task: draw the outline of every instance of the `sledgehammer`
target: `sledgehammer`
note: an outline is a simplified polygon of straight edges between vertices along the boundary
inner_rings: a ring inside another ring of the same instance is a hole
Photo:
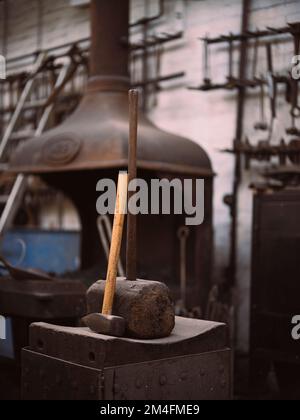
[[[111,243],[105,287],[103,303],[102,309],[102,313],[95,313],[88,315],[82,319],[85,325],[89,327],[93,331],[99,334],[109,335],[119,337],[123,336],[125,332],[126,322],[124,318],[112,315],[113,304],[116,286],[117,269],[120,253],[125,215],[127,200],[128,176],[126,172],[119,172],[115,211]]]
[[[174,307],[168,287],[164,284],[156,281],[136,279],[136,215],[131,212],[130,205],[131,192],[129,191],[128,197],[127,234],[127,245],[126,264],[127,278],[118,278],[116,281],[116,290],[113,309],[114,314],[122,318],[126,321],[126,336],[141,339],[155,339],[169,336],[175,325],[175,314]],[[138,92],[135,90],[129,90],[129,141],[128,154],[129,182],[136,178],[137,170],[138,104]],[[107,283],[100,280],[93,285],[89,290],[87,294],[88,311],[92,313],[98,310],[99,301],[105,298]],[[95,331],[99,330],[94,322],[99,315],[91,315],[86,318],[86,324]]]

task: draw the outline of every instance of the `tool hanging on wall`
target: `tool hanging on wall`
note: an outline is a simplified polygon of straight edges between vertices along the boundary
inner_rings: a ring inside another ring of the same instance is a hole
[[[288,84],[289,101],[291,105],[291,110],[290,110],[292,126],[286,130],[286,133],[290,135],[300,135],[300,130],[297,128],[296,121],[300,116],[299,95],[299,80],[293,78],[291,73]],[[294,41],[294,55],[296,56],[300,55],[300,32],[296,31],[293,35]]]
[[[228,42],[228,61],[229,59],[228,66],[228,73],[227,80],[229,87],[234,87],[235,83],[235,79],[236,80],[233,74],[234,56],[234,42],[230,39]]]
[[[267,72],[267,78],[268,94],[270,101],[270,105],[271,119],[269,127],[269,133],[267,141],[269,142],[271,141],[274,129],[274,124],[277,117],[277,108],[276,110],[277,102],[277,83],[276,78],[274,72],[273,61],[272,48],[272,44],[268,43],[266,46],[267,62],[268,71]]]
[[[257,67],[258,63],[259,49],[260,45],[258,37],[256,40],[255,38],[253,49],[253,54],[252,71],[252,76],[253,80],[255,80],[257,75]]]
[[[269,130],[269,126],[266,120],[265,105],[265,88],[263,83],[261,83],[260,88],[259,98],[260,112],[260,121],[256,123],[255,123],[254,127],[256,131],[257,130],[265,131]]]
[[[177,236],[179,240],[180,246],[180,299],[176,305],[176,314],[182,316],[187,316],[187,301],[186,297],[187,293],[187,242],[190,232],[189,228],[185,226],[181,226],[177,232]]]
[[[163,47],[166,44],[183,38],[183,30],[176,31],[173,33],[161,32],[149,35],[150,26],[161,19],[165,12],[165,5],[164,0],[160,0],[158,13],[154,16],[142,18],[131,24],[130,28],[141,27],[142,40],[131,44],[128,39],[122,39],[123,43],[128,46],[132,53],[133,67],[137,68],[137,61],[141,59],[141,79],[132,81],[133,86],[142,88],[143,92],[142,99],[142,108],[145,112],[149,107],[148,99],[161,88],[160,83],[171,80],[181,78],[185,76],[185,71],[177,72],[165,75],[161,75],[161,64],[164,50]],[[156,76],[151,78],[149,75],[149,68],[153,55],[156,62],[155,64]],[[157,102],[155,98],[153,105],[155,106]],[[140,51],[140,55],[136,53]]]
[[[259,90],[260,88],[259,97],[260,117],[260,121],[256,122],[254,126],[255,130],[267,131],[269,128],[268,124],[266,120],[265,105],[265,91],[264,84],[262,80],[262,75],[259,79],[257,76],[257,68],[259,52],[260,42],[259,44],[259,39],[257,38],[254,43],[253,50],[253,60],[252,73],[252,77],[254,81],[260,81]]]
[[[297,39],[300,32],[300,23],[295,23],[282,28],[273,28],[269,27],[265,30],[248,31],[238,34],[229,33],[225,35],[221,35],[215,38],[210,38],[206,35],[205,37],[200,39],[203,43],[203,84],[195,87],[189,87],[189,89],[194,90],[206,91],[220,89],[238,89],[242,87],[251,88],[259,87],[262,82],[266,84],[266,80],[254,77],[251,79],[246,79],[241,80],[232,75],[233,71],[232,63],[234,63],[232,57],[234,54],[235,47],[234,43],[248,41],[254,38],[255,42],[254,44],[253,69],[253,74],[257,73],[256,72],[259,44],[259,40],[265,38],[272,38],[271,42],[273,42],[275,36],[280,36],[281,38],[285,35],[291,35]],[[210,73],[211,64],[210,55],[210,47],[217,44],[228,44],[229,68],[227,79],[225,83],[213,83]],[[277,76],[273,75],[277,83],[286,84],[286,75]],[[229,78],[230,84],[228,81]]]
[[[299,165],[300,161],[300,143],[299,139],[295,139],[287,142],[282,139],[279,144],[273,145],[266,141],[261,141],[256,145],[251,144],[248,138],[246,138],[245,142],[237,147],[233,149],[226,149],[221,151],[223,152],[243,155],[245,159],[245,170],[249,170],[251,161],[266,162],[270,162],[272,158],[277,157],[278,159],[278,163],[281,167],[285,165],[289,162],[294,164]]]
[[[210,57],[210,51],[207,39],[206,37],[203,42],[204,42],[203,47],[203,81],[204,87],[206,86],[209,88],[211,85],[211,76]]]
[[[299,87],[298,80],[292,78],[292,106],[291,113],[292,117],[296,118],[300,118],[300,114],[299,95]],[[294,30],[292,34],[293,35],[294,45],[294,55],[299,57],[300,53],[300,24],[296,24],[298,25],[293,26]]]

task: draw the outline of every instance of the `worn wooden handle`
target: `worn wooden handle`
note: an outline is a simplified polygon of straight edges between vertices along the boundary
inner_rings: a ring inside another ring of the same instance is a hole
[[[117,269],[120,253],[126,208],[127,201],[128,179],[128,174],[125,172],[120,172],[118,179],[118,187],[117,192],[115,212],[112,235],[110,251],[109,256],[105,290],[102,310],[102,314],[107,315],[111,315],[113,306],[113,303],[116,285]]]

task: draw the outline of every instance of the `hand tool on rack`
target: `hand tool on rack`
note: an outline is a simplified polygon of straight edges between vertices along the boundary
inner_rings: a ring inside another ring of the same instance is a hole
[[[267,75],[268,93],[270,100],[271,120],[269,128],[269,135],[267,141],[270,142],[272,138],[274,126],[274,123],[277,116],[276,106],[277,100],[277,87],[276,78],[274,74],[273,61],[272,51],[272,47],[271,43],[266,44],[267,61],[268,71]]]
[[[256,123],[255,124],[254,126],[255,130],[260,130],[264,131],[268,130],[268,125],[266,121],[265,108],[265,97],[264,84],[262,80],[257,77],[257,66],[258,60],[259,46],[260,46],[259,42],[259,38],[256,38],[254,43],[253,50],[253,58],[252,75],[253,81],[257,82],[259,85],[260,91],[259,95],[260,115],[260,121]]]
[[[114,297],[115,293],[117,273],[117,269],[120,253],[122,238],[125,215],[127,199],[128,177],[127,173],[121,172],[118,179],[118,185],[114,219],[111,243],[104,296],[102,309],[102,313],[93,313],[83,318],[83,323],[96,333],[120,337],[124,335],[126,324],[124,318],[112,315]]]
[[[300,118],[300,107],[298,98],[299,96],[299,81],[295,79],[292,78],[292,106],[291,113],[292,117],[296,118]],[[298,25],[292,33],[294,40],[294,55],[296,56],[300,55],[300,25]]]
[[[234,47],[233,40],[230,38],[228,42],[229,51],[228,54],[228,74],[227,79],[229,87],[234,87],[235,83],[235,79],[233,73],[234,52]]]
[[[260,39],[256,38],[254,43],[253,50],[253,55],[252,72],[252,76],[253,80],[256,80],[257,70],[258,59],[259,49],[260,43],[259,45],[259,40]]]
[[[292,126],[286,130],[286,133],[290,135],[300,135],[300,131],[296,125],[296,121],[300,116],[299,93],[299,80],[294,79],[290,74],[289,86],[291,109],[290,113],[292,121]],[[300,32],[298,27],[298,31],[292,32],[294,39],[294,55],[296,56],[300,55]]]
[[[207,38],[206,38],[202,41],[204,42],[203,47],[203,84],[208,87],[211,86],[210,67],[210,52]]]
[[[296,120],[295,116],[291,114],[291,118],[292,126],[286,129],[286,133],[289,135],[296,136],[300,136],[300,130],[297,126],[296,124]]]
[[[178,315],[183,316],[187,316],[187,304],[186,300],[187,284],[187,269],[186,265],[187,255],[187,240],[191,230],[186,226],[182,226],[178,229],[177,234],[180,244],[180,299],[177,303],[177,307],[176,310]]]
[[[126,335],[132,337],[140,339],[152,339],[166,337],[170,335],[175,325],[175,313],[173,304],[168,287],[162,283],[148,280],[137,280],[136,275],[136,260],[137,256],[136,235],[136,215],[132,214],[130,210],[130,199],[134,193],[129,188],[128,201],[127,228],[126,270],[127,278],[118,278],[116,281],[116,290],[113,308],[113,313],[126,321]],[[137,144],[138,122],[138,90],[129,90],[129,147],[128,170],[128,183],[136,179],[137,173]],[[93,313],[99,306],[99,301],[105,298],[106,282],[100,280],[93,285],[89,290],[87,297],[89,314],[84,320],[86,325],[96,332],[99,332],[97,322],[102,323],[99,314],[95,316]]]
[[[268,124],[266,120],[265,107],[265,90],[264,85],[262,82],[260,85],[260,91],[259,95],[260,101],[260,121],[256,123],[255,124],[254,126],[255,130],[267,131],[269,128]]]

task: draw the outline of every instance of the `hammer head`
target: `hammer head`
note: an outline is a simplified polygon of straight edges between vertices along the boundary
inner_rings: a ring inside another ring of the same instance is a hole
[[[83,323],[88,327],[94,332],[100,334],[112,336],[116,337],[120,337],[124,336],[125,332],[126,324],[125,319],[121,317],[112,315],[105,315],[98,313],[93,313],[86,316],[82,319]]]
[[[175,325],[175,311],[174,306],[169,289],[166,285],[155,281],[145,280],[130,281],[123,278],[118,278],[117,282],[114,302],[113,313],[121,317],[126,320],[126,336],[138,339],[156,339],[166,337],[170,335]],[[88,311],[92,313],[96,311],[104,297],[106,282],[100,280],[89,289],[87,296]]]

